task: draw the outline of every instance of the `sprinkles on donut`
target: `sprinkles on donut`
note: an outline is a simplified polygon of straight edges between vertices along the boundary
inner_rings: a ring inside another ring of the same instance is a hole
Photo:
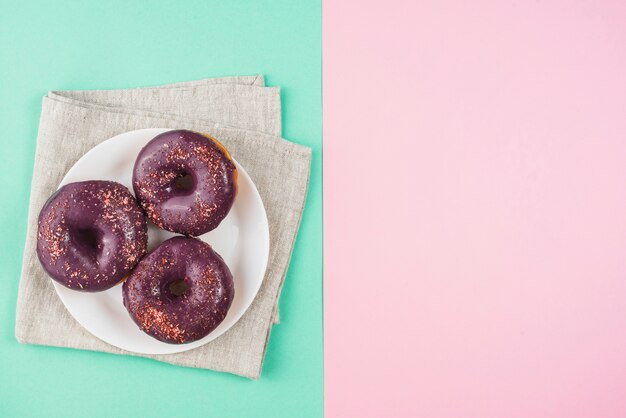
[[[67,184],[62,187],[50,197],[41,210],[38,221],[37,254],[44,269],[54,280],[71,289],[92,292],[107,290],[123,280],[147,252],[147,222],[140,208],[129,190],[121,184],[110,181],[86,181]]]
[[[198,236],[215,229],[226,216],[232,207],[237,191],[237,170],[231,157],[223,145],[210,136],[187,130],[173,130],[160,134],[153,139],[139,152],[133,170],[133,188],[138,201],[150,220],[160,228],[177,233],[190,236]]]
[[[165,241],[141,261],[123,284],[123,301],[131,317],[141,330],[160,341],[173,344],[182,344],[198,340],[209,334],[224,320],[234,298],[234,287],[232,274],[222,258],[206,243],[194,238],[178,236]]]

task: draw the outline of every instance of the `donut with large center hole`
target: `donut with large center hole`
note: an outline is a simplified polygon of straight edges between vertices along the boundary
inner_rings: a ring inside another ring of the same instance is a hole
[[[228,152],[216,139],[199,133],[186,130],[174,130],[160,134],[153,139],[142,149],[137,157],[133,171],[133,187],[138,200],[150,220],[160,228],[185,235],[198,236],[216,228],[229,212],[233,204],[237,190],[237,171],[234,163]]]
[[[152,252],[143,258],[123,285],[123,302],[131,317],[141,330],[160,341],[173,344],[182,344],[198,340],[209,334],[224,320],[234,298],[234,286],[232,274],[220,255],[215,252],[209,244],[194,238],[178,236],[165,241]]]
[[[45,271],[56,281],[70,289],[93,292],[107,290],[122,280],[147,252],[147,224],[145,216],[129,190],[121,184],[110,181],[85,181],[67,184],[54,193],[43,206],[38,219],[37,246],[37,255]]]

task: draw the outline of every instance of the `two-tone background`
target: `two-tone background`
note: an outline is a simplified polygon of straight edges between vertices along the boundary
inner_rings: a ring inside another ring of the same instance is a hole
[[[108,417],[112,416],[333,417],[625,417],[626,409],[626,3],[618,1],[323,1],[151,1],[0,1],[0,253],[2,285],[0,292],[0,417]],[[284,137],[314,149],[308,200],[281,301],[281,324],[273,329],[262,378],[258,381],[208,371],[177,367],[145,359],[18,344],[14,337],[15,307],[41,98],[48,90],[135,87],[225,75],[264,73],[268,84],[282,86]]]

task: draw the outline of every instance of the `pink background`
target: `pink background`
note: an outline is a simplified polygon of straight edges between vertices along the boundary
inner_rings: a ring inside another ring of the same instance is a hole
[[[625,417],[626,405],[626,1],[431,1],[325,1],[324,10],[325,317],[326,407],[327,417]]]

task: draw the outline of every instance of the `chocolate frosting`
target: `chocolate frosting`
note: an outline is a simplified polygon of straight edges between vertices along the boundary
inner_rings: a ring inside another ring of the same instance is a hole
[[[234,287],[232,274],[223,260],[208,244],[194,238],[178,236],[165,241],[140,262],[123,285],[123,296],[124,304],[132,318],[145,333],[161,341],[174,344],[188,343],[203,338],[216,328],[224,319],[234,298]]]
[[[185,235],[198,236],[216,228],[229,212],[236,196],[236,168],[230,156],[223,146],[213,138],[195,132],[184,130],[174,130],[158,135],[142,149],[136,160],[133,172],[133,187],[138,200],[150,220],[160,228]]]
[[[37,253],[42,266],[53,279],[70,289],[94,292],[108,289],[121,281],[147,252],[147,222],[140,208],[129,190],[119,183],[108,181],[86,181],[68,184],[62,187],[50,197],[40,212],[38,223]]]

